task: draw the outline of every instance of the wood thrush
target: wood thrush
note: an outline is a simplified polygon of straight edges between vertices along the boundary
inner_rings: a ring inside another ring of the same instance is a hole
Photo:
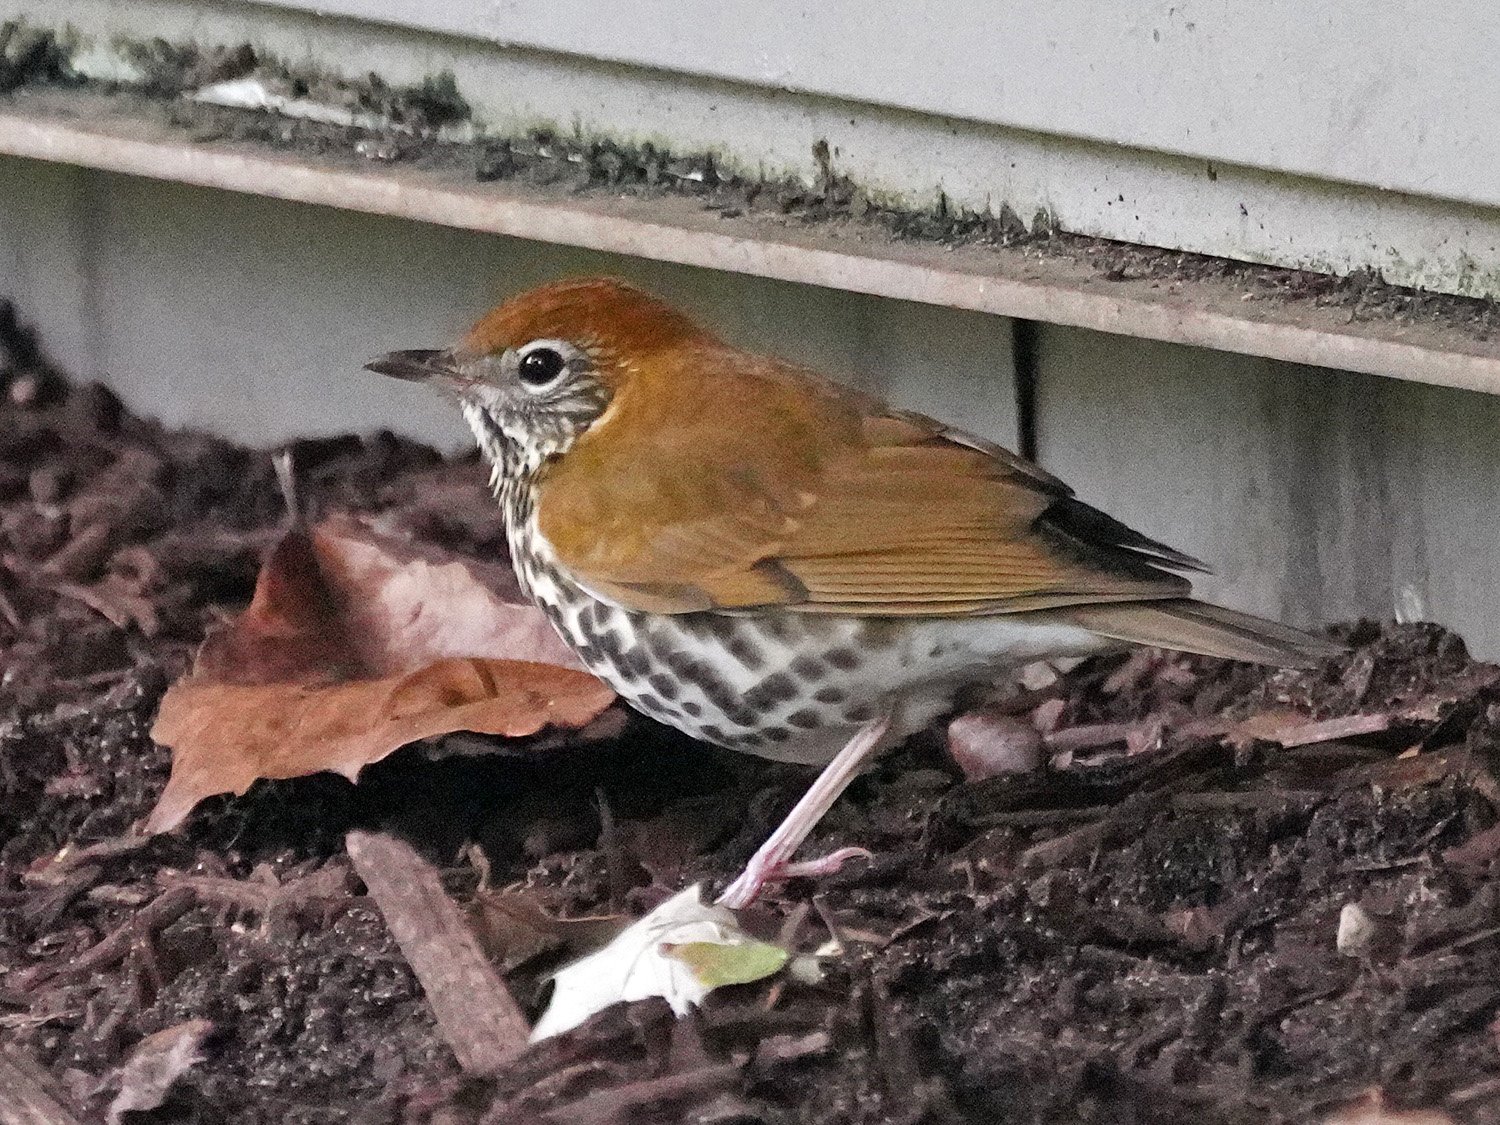
[[[652,296],[615,280],[582,279],[552,284],[515,297],[485,316],[455,349],[393,352],[367,365],[376,372],[434,383],[454,395],[492,470],[519,581],[588,666],[642,712],[709,742],[766,758],[825,765],[822,775],[719,901],[741,907],[770,879],[834,869],[853,849],[799,865],[790,856],[873,753],[932,723],[963,687],[994,680],[1004,669],[1043,658],[1086,655],[1138,643],[1274,665],[1305,665],[1338,648],[1294,629],[1190,599],[1186,572],[1202,565],[1076,499],[1067,486],[1038,467],[984,440],[838,385],[793,364],[735,349]]]

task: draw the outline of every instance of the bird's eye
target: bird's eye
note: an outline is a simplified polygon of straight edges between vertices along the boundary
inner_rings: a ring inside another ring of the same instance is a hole
[[[557,349],[547,346],[535,346],[521,355],[518,362],[517,375],[521,382],[529,387],[536,389],[544,387],[556,380],[565,368],[565,359]]]

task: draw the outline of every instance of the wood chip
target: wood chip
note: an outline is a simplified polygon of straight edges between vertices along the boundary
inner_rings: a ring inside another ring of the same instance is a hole
[[[1187,791],[1173,794],[1170,799],[1173,808],[1182,811],[1215,811],[1260,812],[1271,814],[1283,814],[1308,811],[1327,798],[1326,794],[1312,790],[1279,789]]]
[[[1079,751],[1096,749],[1118,743],[1125,743],[1141,724],[1130,722],[1112,722],[1071,727],[1051,732],[1045,736],[1045,745],[1052,752]]]
[[[610,1089],[599,1091],[547,1113],[541,1120],[556,1125],[633,1125],[646,1119],[669,1120],[659,1112],[671,1107],[681,1107],[682,1103],[700,1102],[707,1097],[729,1088],[739,1082],[739,1068],[730,1062],[702,1067],[695,1070],[636,1081]],[[493,1116],[486,1119],[486,1125],[500,1125],[499,1120]]]
[[[50,1076],[32,1060],[13,1046],[0,1045],[0,1125],[80,1125],[78,1117],[68,1110],[54,1089]]]
[[[1443,863],[1447,866],[1471,874],[1483,874],[1500,856],[1500,823],[1473,835],[1462,844],[1447,849],[1443,854]]]
[[[347,833],[344,844],[354,866],[384,916],[386,924],[425,990],[440,1030],[464,1071],[477,1075],[493,1074],[528,1045],[531,1028],[500,976],[486,958],[457,904],[445,893],[438,873],[407,844],[389,836],[356,830]]]
[[[1305,746],[1383,732],[1390,728],[1393,719],[1390,714],[1347,715],[1324,720],[1308,721],[1305,716],[1295,713],[1270,711],[1252,716],[1239,723],[1230,733],[1232,739],[1272,742],[1287,748]]]

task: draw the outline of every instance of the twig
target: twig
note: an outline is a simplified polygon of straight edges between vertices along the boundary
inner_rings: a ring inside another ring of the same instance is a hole
[[[423,987],[440,1029],[462,1068],[473,1075],[493,1074],[528,1045],[529,1025],[495,968],[486,960],[473,933],[456,904],[443,889],[438,873],[407,844],[389,836],[356,830],[347,833],[345,845],[355,869],[378,906],[389,929]]]
[[[1010,827],[1015,828],[1044,828],[1096,820],[1110,813],[1110,806],[1080,806],[1074,807],[1012,809],[981,813],[969,819],[969,823],[976,828]]]
[[[300,523],[303,515],[297,485],[293,451],[290,447],[285,447],[275,453],[272,458],[273,468],[286,510],[288,522],[295,525]]]
[[[81,846],[70,844],[64,846],[49,860],[24,873],[21,879],[29,885],[54,886],[64,883],[71,874],[83,865],[130,855],[153,842],[154,838],[143,834],[125,834]]]
[[[160,873],[157,879],[165,886],[189,888],[201,904],[243,911],[258,916],[263,934],[269,937],[281,924],[298,919],[320,907],[324,920],[334,917],[339,910],[352,902],[349,873],[341,864],[330,864],[282,884],[272,876],[269,881],[243,880],[213,876],[193,875],[168,870]]]
[[[1173,794],[1170,799],[1172,808],[1181,811],[1233,811],[1283,813],[1308,811],[1328,797],[1325,793],[1307,790],[1275,789],[1271,790],[1224,790],[1188,791]]]
[[[51,1079],[36,1063],[13,1046],[0,1044],[0,1125],[79,1125],[79,1120],[53,1092]]]
[[[144,941],[178,919],[195,904],[196,898],[192,890],[185,887],[174,887],[167,890],[135,914],[131,919],[84,952],[60,964],[47,963],[15,974],[11,985],[24,993],[45,982],[58,979],[77,979],[114,964],[125,958],[136,944]]]
[[[154,636],[159,628],[159,620],[155,608],[148,599],[121,589],[109,589],[106,583],[88,586],[66,580],[56,579],[44,584],[55,593],[80,603],[98,613],[120,629],[128,629],[132,624],[137,625],[145,636]]]
[[[546,1114],[541,1120],[562,1125],[627,1125],[643,1120],[644,1112],[692,1100],[698,1100],[727,1089],[739,1079],[739,1068],[730,1062],[707,1066],[691,1071],[641,1080],[614,1088],[595,1092]]]
[[[1106,815],[1061,835],[1030,846],[1020,853],[1017,863],[1021,868],[1058,866],[1082,858],[1118,839],[1163,802],[1162,796],[1154,791],[1146,793],[1138,792],[1121,801]]]
[[[1331,719],[1306,723],[1282,731],[1270,738],[1287,749],[1379,733],[1390,729],[1393,717],[1388,714],[1342,716]]]
[[[15,630],[20,630],[24,627],[23,620],[14,603],[4,589],[0,587],[0,614]]]
[[[603,787],[595,787],[595,798],[600,820],[599,846],[605,858],[609,890],[609,906],[611,913],[623,910],[630,885],[625,868],[626,862],[625,851],[618,828]]]

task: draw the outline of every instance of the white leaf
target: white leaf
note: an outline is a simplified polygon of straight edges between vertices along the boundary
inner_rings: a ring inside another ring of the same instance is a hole
[[[595,1013],[618,1002],[663,997],[679,1017],[698,1004],[711,989],[694,970],[692,964],[671,952],[674,947],[697,944],[736,946],[761,945],[741,930],[731,910],[703,903],[700,886],[695,884],[666,901],[619,934],[604,948],[557,971],[551,1001],[531,1034],[533,1042],[573,1029]]]

